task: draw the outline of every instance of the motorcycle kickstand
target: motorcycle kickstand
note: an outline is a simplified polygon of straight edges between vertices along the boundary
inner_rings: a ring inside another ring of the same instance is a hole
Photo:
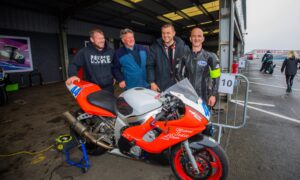
[[[191,162],[193,169],[198,173],[196,174],[200,174],[200,172],[196,163],[196,161],[194,157],[190,148],[188,140],[184,140],[186,141],[183,141],[183,144],[186,151]]]

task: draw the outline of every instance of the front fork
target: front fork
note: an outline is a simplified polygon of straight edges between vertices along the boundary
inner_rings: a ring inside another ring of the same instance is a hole
[[[193,168],[197,174],[200,174],[200,172],[197,165],[196,161],[192,153],[188,139],[184,141],[183,140],[183,145],[185,149],[186,153],[187,152],[189,160],[190,160]]]

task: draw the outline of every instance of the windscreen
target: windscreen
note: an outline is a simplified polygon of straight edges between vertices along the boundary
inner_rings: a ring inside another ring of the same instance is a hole
[[[188,99],[196,103],[199,98],[195,90],[187,78],[184,79],[178,82],[164,91],[161,95],[163,96],[170,93],[170,91],[176,92],[182,94]]]

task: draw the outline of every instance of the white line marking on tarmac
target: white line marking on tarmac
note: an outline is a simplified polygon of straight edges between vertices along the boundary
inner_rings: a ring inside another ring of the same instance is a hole
[[[252,80],[257,79],[264,79],[262,78],[248,78]]]
[[[277,86],[265,84],[261,83],[251,82],[249,83],[260,85],[273,87],[285,89],[287,88],[282,86]],[[294,88],[291,90],[296,91],[300,91],[300,89],[296,89]]]
[[[268,114],[281,118],[297,123],[299,123],[300,125],[300,120],[292,118],[279,114],[271,112],[264,110],[251,106],[247,105],[247,108],[253,109],[258,111],[263,112],[267,114]],[[242,103],[236,102],[232,102],[237,104],[243,106],[245,105]]]
[[[291,110],[297,117],[297,114],[293,108],[291,108]]]
[[[247,104],[259,105],[263,106],[274,107],[276,106],[273,104],[269,104],[254,102],[249,102],[248,100]],[[235,100],[233,99],[230,101],[244,104],[244,101],[239,100]]]

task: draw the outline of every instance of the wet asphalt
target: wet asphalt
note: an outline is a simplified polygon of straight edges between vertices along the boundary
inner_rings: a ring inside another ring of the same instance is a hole
[[[259,73],[260,64],[259,60],[249,61],[247,69],[242,72],[250,81],[249,105],[248,110],[248,118],[245,127],[236,130],[230,129],[224,129],[221,144],[226,151],[230,162],[228,180],[235,180],[255,179],[262,180],[268,179],[277,180],[300,180],[300,76],[296,76],[294,81],[293,92],[289,94],[286,93],[285,77],[280,72],[281,61],[276,61],[277,66],[273,75]],[[69,133],[68,126],[64,121],[63,112],[68,110],[75,111],[77,107],[76,103],[72,97],[67,91],[63,83],[54,84],[22,89],[20,91],[9,94],[9,105],[0,108],[0,154],[7,154],[24,150],[31,151],[39,151],[53,144],[55,138],[61,134]],[[69,166],[65,163],[62,154],[53,149],[38,155],[17,155],[9,157],[0,157],[0,179],[82,179],[113,180],[117,179],[132,180],[170,180],[175,179],[169,166],[132,160],[110,154],[95,157],[89,156],[91,167],[85,175],[79,168]],[[243,111],[242,107],[233,103],[229,103],[224,106],[228,113],[219,114],[221,121],[227,118],[231,120],[233,113],[238,119],[242,117]],[[232,99],[243,99],[244,85],[242,84],[236,96],[232,95]],[[78,159],[80,152],[75,148],[71,154]],[[215,115],[214,119],[219,119]]]
[[[228,135],[226,150],[230,159],[230,171],[228,179],[268,179],[279,180],[300,179],[300,79],[299,74],[294,78],[293,93],[286,93],[285,75],[280,72],[282,61],[274,61],[277,65],[273,75],[262,73],[258,71],[260,64],[260,60],[248,61],[248,66],[244,74],[247,76],[250,83],[249,103],[247,123],[244,128],[237,130],[231,130],[227,131]]]

